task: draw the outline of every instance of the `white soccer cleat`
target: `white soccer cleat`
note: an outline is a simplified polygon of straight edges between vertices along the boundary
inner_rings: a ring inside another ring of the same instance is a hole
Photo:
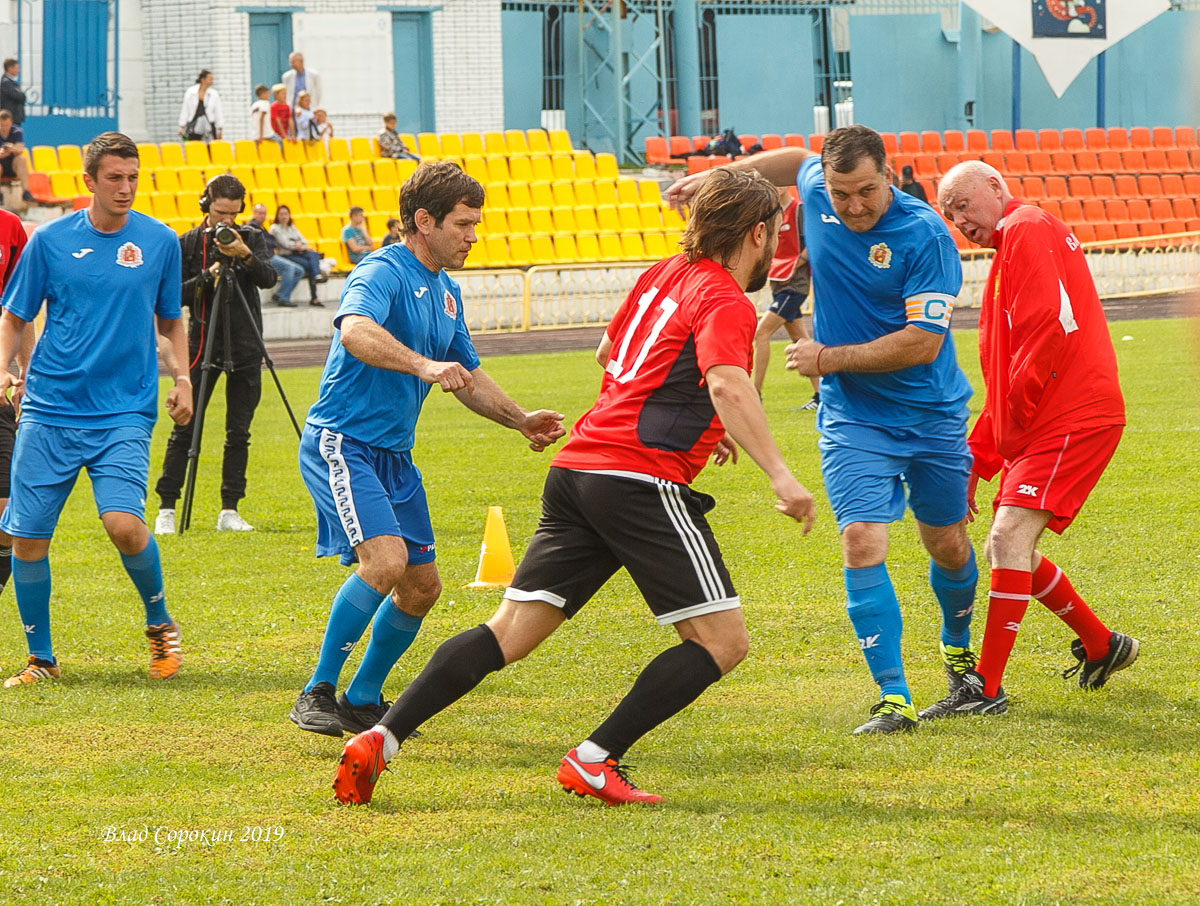
[[[253,531],[254,527],[245,521],[236,510],[228,509],[222,509],[217,518],[216,527],[217,531],[229,531],[246,532]]]
[[[155,519],[154,530],[154,535],[167,535],[176,533],[175,509],[160,509]]]

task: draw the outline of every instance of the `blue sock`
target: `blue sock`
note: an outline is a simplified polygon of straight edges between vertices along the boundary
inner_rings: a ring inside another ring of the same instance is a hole
[[[25,561],[12,556],[12,578],[19,613],[26,636],[29,653],[40,659],[53,662],[49,610],[51,590],[51,576],[48,556],[37,560]]]
[[[318,682],[329,682],[336,687],[340,672],[351,651],[366,629],[371,617],[388,595],[375,590],[359,577],[357,573],[352,573],[342,585],[333,600],[316,668],[304,691],[308,693]]]
[[[881,689],[881,695],[898,694],[911,702],[901,660],[901,648],[902,620],[898,602],[885,563],[870,567],[844,569],[844,580],[848,597],[847,611],[873,678]]]
[[[139,553],[132,555],[120,554],[123,565],[142,599],[145,609],[147,626],[171,623],[166,607],[159,548],[152,533],[145,548]]]
[[[942,614],[941,642],[946,646],[969,647],[971,617],[975,598],[978,575],[975,554],[972,549],[968,563],[956,570],[946,570],[930,560],[930,583],[941,608]]]
[[[383,684],[392,667],[409,648],[419,630],[423,618],[412,616],[398,609],[389,597],[384,599],[374,618],[370,639],[362,661],[345,694],[352,705],[377,704],[380,700]]]

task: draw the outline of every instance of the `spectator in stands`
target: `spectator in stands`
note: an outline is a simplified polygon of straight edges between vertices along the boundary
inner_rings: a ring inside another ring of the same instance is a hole
[[[397,118],[395,114],[389,112],[383,116],[384,129],[376,136],[380,147],[380,153],[382,157],[398,159],[421,160],[418,156],[410,151],[396,130]]]
[[[306,142],[315,140],[316,136],[313,130],[314,115],[311,106],[311,95],[306,91],[300,91],[296,96],[296,104],[293,114],[297,139]]]
[[[179,134],[185,141],[196,140],[208,142],[222,138],[223,118],[219,93],[212,86],[215,78],[212,72],[202,69],[193,86],[186,91],[180,114],[178,130]]]
[[[253,205],[251,218],[247,221],[246,226],[262,231],[267,250],[270,255],[270,263],[280,278],[277,290],[272,296],[272,302],[281,307],[295,307],[296,303],[290,298],[295,287],[305,275],[305,267],[294,260],[279,255],[277,241],[266,226],[267,208],[262,203]]]
[[[318,108],[313,111],[313,129],[315,138],[323,142],[327,156],[330,149],[330,141],[334,136],[334,128],[327,118],[327,112],[322,108]]]
[[[26,97],[24,92],[20,87],[18,79],[20,67],[19,61],[14,58],[8,58],[3,61],[3,76],[0,80],[0,108],[9,111],[12,115],[14,124],[19,126],[24,122]]]
[[[403,237],[401,230],[401,221],[397,218],[388,218],[387,225],[388,230],[382,239],[381,243],[381,247],[402,241]]]
[[[285,205],[279,205],[270,232],[276,241],[278,254],[299,263],[303,266],[310,285],[311,297],[309,304],[316,307],[323,307],[323,303],[318,299],[316,286],[327,279],[320,269],[321,255],[310,246],[305,238],[292,223],[290,209]]]
[[[278,143],[282,144],[284,139],[293,140],[295,136],[294,124],[290,106],[285,101],[286,90],[284,84],[278,83],[272,87],[273,102],[270,106],[270,117],[271,127]]]
[[[319,106],[321,99],[321,81],[319,73],[315,70],[305,68],[303,54],[294,50],[289,56],[290,68],[282,74],[281,81],[286,89],[286,102],[291,110],[295,108],[298,95],[302,91],[308,91],[314,106]]]
[[[915,180],[912,166],[906,164],[902,169],[902,179],[900,187],[901,191],[929,204],[926,191],[922,185]]]
[[[271,140],[281,144],[282,140],[273,131],[271,123],[271,103],[269,99],[269,88],[264,84],[260,84],[255,87],[256,99],[250,109],[250,136],[257,144],[265,140]]]
[[[359,206],[352,206],[349,210],[349,223],[342,228],[341,239],[346,249],[348,257],[352,264],[357,264],[375,248],[375,244],[367,232],[364,209]]]
[[[32,203],[35,199],[28,189],[28,164],[26,160],[22,129],[15,124],[13,112],[3,108],[0,112],[0,178],[7,180],[16,180],[21,184],[23,200]]]

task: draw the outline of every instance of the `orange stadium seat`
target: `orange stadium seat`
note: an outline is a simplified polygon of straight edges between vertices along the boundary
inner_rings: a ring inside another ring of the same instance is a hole
[[[1107,147],[1112,150],[1120,151],[1124,150],[1130,146],[1129,134],[1124,128],[1118,127],[1112,127],[1107,130],[1106,137]]]
[[[1059,176],[1050,176],[1045,179],[1045,191],[1046,197],[1062,199],[1068,197],[1067,182],[1066,178]]]
[[[982,161],[998,170],[1003,171],[1004,167],[1004,155],[998,151],[984,152],[981,156]]]
[[[738,135],[738,140],[744,150],[747,151],[753,146],[760,143],[757,135],[749,134]]]
[[[949,152],[962,153],[967,150],[965,136],[963,132],[959,130],[948,130],[944,133],[943,144],[944,151]]]
[[[1134,148],[1139,148],[1143,149],[1151,147],[1152,143],[1150,130],[1146,127],[1132,127],[1129,132],[1130,146]]]
[[[1080,218],[1083,222],[1092,223],[1102,222],[1106,220],[1105,209],[1105,203],[1099,199],[1093,198],[1084,200],[1081,206],[1082,209]]]
[[[909,131],[903,131],[898,134],[899,148],[900,153],[916,155],[921,152],[920,142],[920,138],[917,132]]]
[[[1016,176],[1023,176],[1031,172],[1028,159],[1026,153],[1019,151],[1006,153],[1004,157],[1005,166],[1003,172],[1009,175]]]
[[[809,135],[807,140],[809,149],[819,154],[822,151],[824,135],[822,133],[813,133]],[[670,238],[668,236],[668,243],[670,242]]]
[[[657,136],[647,136],[645,140],[646,160],[647,164],[665,164],[670,162],[670,154],[668,141],[665,137]]]
[[[971,129],[966,132],[967,150],[982,153],[990,149],[989,148],[987,133],[983,130],[977,129]]]
[[[1197,146],[1197,133],[1195,128],[1191,126],[1177,126],[1175,129],[1175,146],[1181,148],[1192,148]]]
[[[1172,148],[1165,151],[1166,163],[1166,169],[1170,171],[1179,173],[1184,172],[1190,169],[1190,162],[1186,150],[1181,148]]]
[[[1117,235],[1115,226],[1111,223],[1107,222],[1101,222],[1093,226],[1097,241],[1111,241],[1115,239]]]
[[[1145,155],[1141,149],[1133,149],[1132,148],[1121,152],[1123,169],[1132,173],[1140,173],[1146,169]]]
[[[1060,133],[1055,129],[1040,129],[1037,133],[1037,138],[1038,146],[1041,151],[1050,152],[1057,151],[1062,149],[1062,142]]]
[[[919,180],[926,180],[936,178],[938,175],[936,155],[927,153],[920,153],[914,156],[914,175]]]
[[[1164,234],[1176,234],[1185,232],[1186,228],[1185,224],[1182,220],[1176,219],[1169,219],[1164,221],[1162,225]]]
[[[996,129],[991,131],[991,147],[994,152],[1005,152],[1015,150],[1015,145],[1012,134],[1009,130],[1001,129]]]
[[[1160,180],[1162,187],[1162,192],[1165,197],[1172,198],[1179,197],[1184,194],[1183,183],[1182,177],[1178,174],[1164,174],[1160,176]]]
[[[1095,231],[1092,225],[1085,223],[1077,223],[1072,229],[1076,237],[1081,243],[1085,243],[1095,241],[1096,237]]]
[[[690,139],[686,136],[671,136],[669,141],[670,157],[681,160],[691,153],[693,149]]]
[[[1154,148],[1148,148],[1143,151],[1145,162],[1145,168],[1152,172],[1161,173],[1168,170],[1166,154],[1162,149]]]
[[[1115,224],[1116,228],[1116,238],[1121,240],[1133,238],[1137,238],[1138,234],[1138,228],[1137,224],[1129,221],[1123,221]]]
[[[1035,175],[1048,175],[1053,172],[1052,158],[1050,153],[1043,151],[1039,151],[1028,154],[1029,172]]]
[[[1176,143],[1173,131],[1170,127],[1154,127],[1152,130],[1152,143],[1154,147],[1166,150],[1174,148]]]
[[[1113,175],[1114,183],[1114,196],[1127,199],[1138,196],[1138,191],[1136,177],[1129,174],[1121,173]]]
[[[1157,197],[1149,199],[1149,207],[1151,219],[1161,222],[1172,219],[1175,215],[1170,201],[1166,198]]]
[[[764,151],[775,150],[783,147],[783,139],[781,135],[777,134],[763,134],[760,140]]]
[[[939,175],[943,175],[959,162],[959,154],[956,152],[943,152],[935,155],[936,168]]]
[[[1036,176],[1024,177],[1020,182],[1021,191],[1011,193],[1022,197],[1028,201],[1036,201],[1046,197],[1046,191],[1043,179]]]
[[[921,151],[928,154],[935,154],[939,153],[943,150],[943,146],[941,133],[936,131],[926,130],[919,133],[920,147]]]
[[[1061,137],[1063,150],[1072,152],[1085,149],[1084,136],[1082,130],[1075,128],[1066,128],[1062,130]]]
[[[1106,172],[1118,172],[1124,169],[1120,152],[1111,149],[1101,151],[1097,154],[1098,166],[1099,170]]]
[[[1073,176],[1068,178],[1068,185],[1069,195],[1074,198],[1092,197],[1093,195],[1090,176]]]
[[[1061,220],[1063,219],[1063,206],[1059,201],[1051,199],[1042,199],[1037,206],[1049,213],[1053,216]]]
[[[1014,143],[1016,151],[1022,151],[1027,153],[1038,150],[1038,144],[1037,133],[1031,129],[1018,129],[1014,131]]]
[[[786,147],[796,147],[803,148],[807,147],[804,136],[800,134],[790,133],[784,135],[784,142]]]
[[[1093,195],[1099,198],[1107,198],[1114,197],[1116,193],[1112,176],[1104,174],[1099,174],[1092,177],[1092,187]]]
[[[1150,218],[1150,211],[1148,201],[1142,198],[1132,198],[1127,201],[1129,220],[1136,223],[1140,223],[1146,221]]]
[[[1083,204],[1079,199],[1071,198],[1060,200],[1061,219],[1068,224],[1080,222],[1084,219]]]
[[[1089,150],[1096,151],[1101,150],[1108,147],[1106,130],[1098,127],[1084,129],[1084,138],[1085,148]]]
[[[1097,153],[1092,151],[1081,151],[1074,154],[1075,162],[1075,169],[1077,173],[1086,174],[1098,173],[1102,170],[1098,158]]]
[[[1143,198],[1161,197],[1163,193],[1161,183],[1159,176],[1152,174],[1144,174],[1138,177],[1138,183],[1139,193]]]

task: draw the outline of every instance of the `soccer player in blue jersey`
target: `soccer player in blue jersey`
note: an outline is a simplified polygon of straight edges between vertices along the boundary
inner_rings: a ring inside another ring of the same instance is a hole
[[[165,404],[175,423],[186,423],[192,415],[191,387],[186,368],[186,339],[181,320],[181,272],[179,243],[174,232],[156,220],[131,210],[137,188],[139,165],[137,147],[127,136],[111,131],[92,139],[84,159],[84,182],[93,196],[89,207],[43,225],[34,232],[3,295],[0,323],[0,359],[7,364],[18,348],[27,325],[45,304],[45,325],[24,379],[20,427],[14,447],[10,501],[0,520],[0,530],[13,536],[13,584],[30,654],[26,666],[3,684],[11,688],[61,676],[52,648],[49,618],[51,578],[48,554],[58,517],[81,469],[87,468],[99,516],[145,606],[151,678],[174,677],[181,665],[179,626],[167,612],[159,551],[144,522],[150,438],[157,408],[156,332],[169,343],[178,372]],[[22,383],[0,368],[0,395]]]
[[[336,331],[320,382],[319,399],[309,410],[299,450],[300,471],[317,507],[317,556],[340,556],[343,565],[359,564],[335,594],[315,671],[288,715],[301,729],[338,737],[347,729],[356,734],[375,725],[390,706],[382,698],[382,686],[393,665],[408,648],[442,588],[435,561],[434,537],[420,473],[412,459],[415,427],[424,399],[434,384],[456,396],[468,409],[522,433],[538,452],[563,436],[562,414],[547,410],[526,411],[510,399],[481,368],[465,323],[460,288],[445,270],[461,268],[475,240],[485,194],[481,185],[452,162],[423,163],[401,188],[400,212],[405,240],[368,254],[347,280],[334,321]],[[359,668],[345,692],[334,697],[341,668],[370,623],[371,636]]]
[[[962,280],[959,256],[948,229],[932,207],[892,188],[882,137],[864,125],[836,129],[825,137],[822,154],[791,148],[760,154],[731,166],[756,169],[780,186],[796,182],[801,199],[814,291],[814,340],[799,340],[788,347],[788,366],[803,375],[820,377],[820,405],[817,418],[824,480],[840,529],[849,617],[881,697],[856,734],[913,730],[918,722],[901,660],[902,613],[887,570],[888,525],[902,518],[907,502],[930,557],[930,582],[942,612],[941,653],[952,693],[976,662],[968,641],[978,571],[966,530],[966,489],[972,461],[966,442],[967,403],[972,390],[957,364],[949,325]],[[678,182],[667,195],[678,206],[688,201],[705,173]]]

